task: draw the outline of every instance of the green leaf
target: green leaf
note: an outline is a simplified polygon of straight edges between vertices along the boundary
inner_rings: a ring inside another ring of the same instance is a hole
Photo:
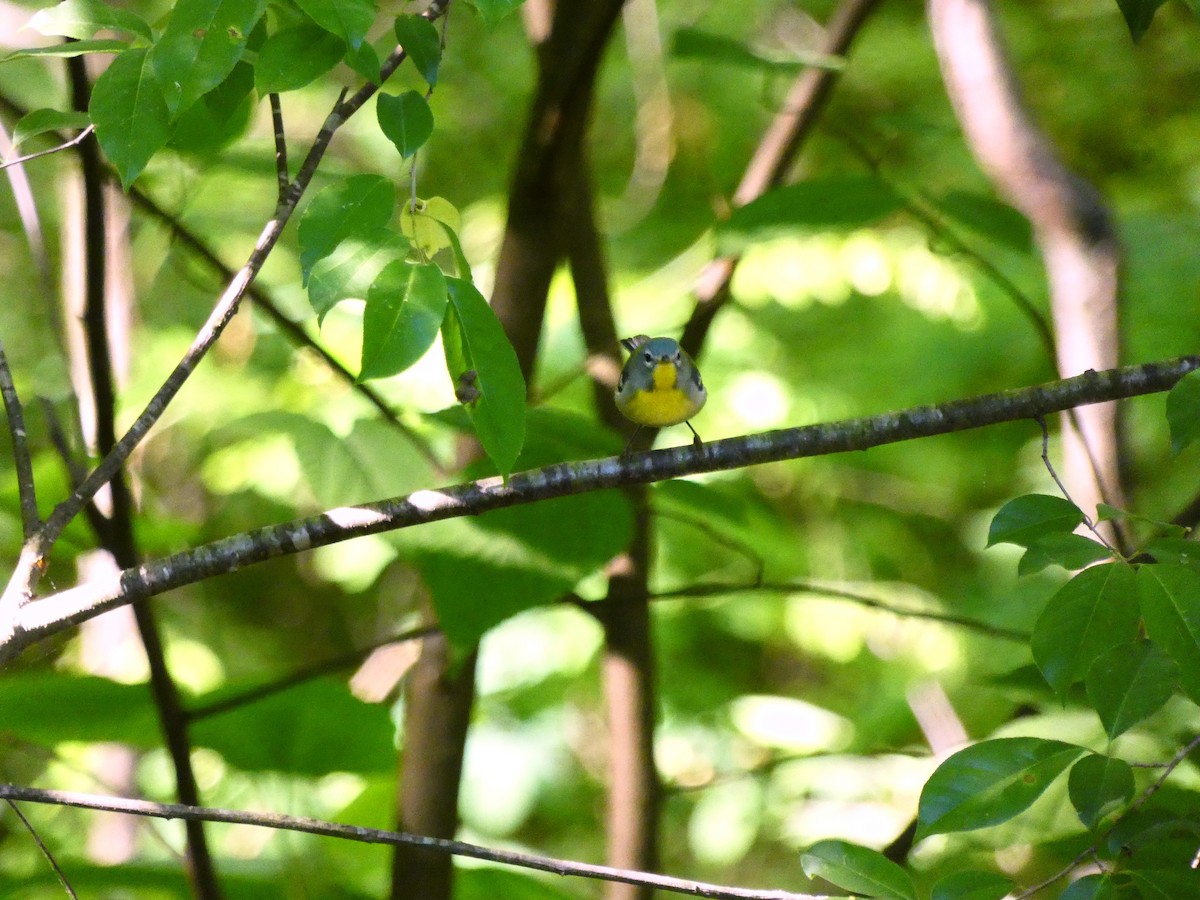
[[[521,6],[525,0],[470,0],[488,29],[493,29],[501,21]]]
[[[918,838],[947,832],[972,830],[1002,823],[1028,808],[1064,770],[1085,752],[1084,748],[1058,741],[1027,737],[993,739],[968,747],[952,755],[939,766],[924,786],[919,803],[918,822]]]
[[[327,256],[344,240],[352,237],[363,239],[375,235],[390,222],[395,204],[395,188],[389,180],[376,175],[366,174],[351,177],[322,189],[305,208],[298,227],[298,236],[302,274],[305,284],[316,262]]]
[[[1168,563],[1140,566],[1137,576],[1138,592],[1147,634],[1152,641],[1166,652],[1179,666],[1181,687],[1190,699],[1200,703],[1200,574],[1188,567]]]
[[[441,54],[441,40],[437,29],[432,22],[419,15],[403,15],[396,18],[394,27],[398,42],[407,53],[409,59],[431,87],[436,85]]]
[[[359,419],[348,434],[335,434],[326,424],[298,417],[284,429],[291,439],[305,479],[320,506],[325,509],[373,501],[385,497],[401,496],[428,484],[431,475],[429,464],[409,439],[388,422],[372,419]]]
[[[383,267],[394,260],[403,259],[408,253],[409,243],[404,237],[389,229],[380,228],[361,239],[352,238],[341,243],[333,253],[319,260],[313,268],[308,283],[309,300],[320,321],[338,303],[346,299],[367,299],[371,285]]]
[[[1179,675],[1178,665],[1160,648],[1149,640],[1139,640],[1132,643],[1115,647],[1098,657],[1087,673],[1085,684],[1089,701],[1098,714],[1110,738],[1115,738],[1161,708],[1175,691]]]
[[[172,9],[164,31],[151,52],[151,61],[172,118],[183,112],[200,97],[224,81],[241,57],[250,33],[263,15],[267,0],[179,0]]]
[[[480,866],[456,870],[454,876],[454,900],[545,900],[579,900],[578,894],[530,874],[511,871],[491,866]]]
[[[906,871],[877,851],[841,840],[823,840],[811,846],[801,854],[801,867],[808,878],[822,878],[844,890],[874,898],[885,898],[889,900],[915,900],[916,894],[912,879]]]
[[[1031,494],[1015,498],[1003,505],[993,518],[989,531],[987,547],[1000,543],[1010,543],[1027,547],[1034,541],[1052,534],[1070,533],[1084,521],[1084,514],[1073,503],[1060,497],[1049,495]]]
[[[1176,900],[1180,898],[1200,896],[1200,870],[1185,865],[1169,869],[1131,869],[1124,872],[1135,883],[1143,900]]]
[[[1097,520],[1102,521],[1130,521],[1149,525],[1160,532],[1169,537],[1183,537],[1189,532],[1187,527],[1133,513],[1101,502],[1097,504]]]
[[[78,111],[63,111],[52,109],[39,109],[30,112],[21,118],[14,127],[12,137],[13,144],[18,146],[36,136],[51,131],[77,131],[87,127],[91,121],[87,113]]]
[[[129,47],[129,41],[113,39],[94,39],[92,40],[79,40],[42,47],[32,47],[19,49],[0,59],[1,63],[23,58],[36,57],[70,58],[93,53],[119,53]]]
[[[308,22],[304,22],[296,26],[283,29],[269,36],[260,50],[255,68],[255,86],[260,96],[294,90],[304,87],[334,67],[342,58],[346,51],[346,45],[340,38]]]
[[[404,202],[401,207],[400,223],[402,231],[427,258],[447,247],[455,248],[460,221],[460,213],[446,198],[434,196],[425,200],[418,200],[414,210],[412,202]],[[469,268],[461,271],[461,265],[465,258],[459,259],[462,250],[460,246],[454,249],[457,262],[460,266],[459,277],[470,279]]]
[[[938,209],[956,222],[969,228],[988,239],[1022,253],[1030,253],[1032,246],[1032,229],[1028,219],[1012,207],[989,196],[956,190],[952,190],[935,200]]]
[[[395,765],[394,730],[387,705],[369,705],[352,696],[344,679],[313,679],[217,715],[206,716],[194,722],[190,731],[194,744],[218,751],[227,763],[244,771],[277,771],[316,777],[335,772],[387,772]],[[221,701],[256,688],[255,684],[231,685],[195,701],[198,707]],[[330,740],[331,735],[352,735],[354,740]]]
[[[448,374],[455,383],[464,372],[476,371],[475,386],[481,396],[466,408],[484,450],[503,476],[509,474],[525,440],[526,390],[524,379],[513,348],[491,308],[470,281],[450,277],[447,281],[450,303],[442,330]]]
[[[380,55],[371,43],[364,41],[356,49],[342,44],[345,51],[343,58],[347,66],[374,84],[379,84],[381,80],[381,68]]]
[[[1057,565],[1071,572],[1112,557],[1112,552],[1101,543],[1083,535],[1072,533],[1054,533],[1032,540],[1018,564],[1018,574],[1022,576],[1035,573],[1051,565]]]
[[[931,900],[1002,900],[1009,895],[1013,887],[1013,881],[997,873],[978,871],[955,872],[938,880],[932,887]]]
[[[848,229],[871,224],[902,208],[903,202],[885,182],[872,176],[840,176],[805,181],[772,190],[755,200],[734,210],[728,220],[716,226],[716,235],[719,253],[739,254],[753,243],[808,230],[838,228]]]
[[[1149,27],[1159,7],[1163,4],[1166,0],[1117,0],[1117,4],[1125,19],[1129,30],[1134,42],[1139,41]]]
[[[166,144],[171,132],[169,111],[151,67],[148,50],[136,49],[120,54],[97,80],[94,86],[89,108],[89,115],[96,128],[97,137],[107,157],[117,170],[126,189],[135,180],[155,153]]]
[[[1190,372],[1178,381],[1167,395],[1167,418],[1171,434],[1173,452],[1177,454],[1200,436],[1200,368]]]
[[[146,749],[160,745],[161,741],[149,686],[144,684],[122,684],[101,677],[71,675],[45,670],[7,673],[0,679],[0,716],[5,732],[30,742],[50,747],[66,741],[93,742],[119,742]]]
[[[1081,877],[1072,882],[1067,887],[1059,896],[1059,900],[1116,900],[1117,896],[1115,885],[1108,875],[1091,874]]]
[[[781,58],[770,58],[729,37],[693,28],[684,27],[676,30],[672,39],[671,56],[681,59],[695,59],[707,62],[715,62],[745,68],[778,72],[794,72],[806,67],[822,68],[837,71],[845,68],[845,60],[841,57],[815,53],[791,53]]]
[[[154,37],[148,24],[137,15],[127,10],[110,6],[99,0],[65,0],[56,6],[38,11],[31,19],[27,26],[45,35],[70,37],[82,40],[92,38],[99,30],[117,30],[124,31],[142,38],[149,42]]]
[[[394,144],[404,160],[413,155],[432,135],[434,121],[428,103],[418,91],[409,91],[399,96],[382,93],[378,93],[376,106],[378,123],[385,136]]]
[[[1200,566],[1200,542],[1182,537],[1160,537],[1150,540],[1142,549],[1158,563],[1174,563],[1182,566],[1195,567]]]
[[[413,264],[396,259],[382,269],[368,292],[363,324],[362,362],[359,380],[387,377],[403,371],[420,359],[435,341],[445,315],[448,299],[445,277],[435,263]]]
[[[1140,620],[1135,572],[1123,562],[1088,568],[1079,573],[1051,597],[1035,625],[1031,641],[1033,657],[1048,684],[1062,698],[1072,684],[1083,679],[1096,659],[1114,647],[1129,643],[1137,636]]]
[[[1088,754],[1073,765],[1068,778],[1069,797],[1085,827],[1093,829],[1104,816],[1131,801],[1135,791],[1134,777],[1130,766],[1122,760],[1101,754]]]
[[[177,120],[168,146],[182,153],[201,156],[214,153],[243,134],[248,125],[254,106],[251,95],[253,89],[254,69],[247,63],[240,60],[226,80],[189,107]]]
[[[356,48],[362,43],[376,16],[376,4],[371,0],[296,0],[297,5],[323,29],[341,38],[352,48]]]

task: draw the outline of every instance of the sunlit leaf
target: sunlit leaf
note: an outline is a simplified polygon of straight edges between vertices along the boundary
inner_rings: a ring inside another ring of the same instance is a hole
[[[4,722],[4,730],[14,737],[46,746],[54,746],[67,741],[118,742],[146,749],[158,746],[160,739],[152,698],[146,685],[119,683],[102,677],[70,675],[49,670],[8,672],[0,680],[0,721]]]
[[[262,16],[267,0],[180,0],[172,8],[164,31],[151,52],[151,64],[161,86],[164,99],[173,118],[188,108],[196,99],[222,82],[242,56],[250,33]]]
[[[1175,691],[1178,682],[1179,670],[1175,662],[1151,641],[1141,640],[1115,647],[1097,658],[1087,673],[1085,683],[1089,701],[1098,714],[1110,738],[1114,738],[1161,708]]]
[[[804,181],[772,190],[755,200],[734,210],[729,219],[715,227],[718,247],[722,253],[741,253],[752,243],[815,229],[862,227],[879,221],[902,207],[902,200],[883,181],[871,176],[839,176]]]
[[[253,110],[252,97],[254,72],[251,66],[243,61],[237,64],[226,80],[189,107],[177,118],[168,146],[182,153],[204,156],[216,151],[244,133]]]
[[[109,29],[124,31],[149,41],[154,37],[149,25],[139,16],[128,10],[109,5],[99,0],[65,0],[55,6],[40,10],[31,18],[28,27],[42,34],[64,36],[83,40],[93,38],[98,31]]]
[[[1088,754],[1073,765],[1068,777],[1069,797],[1082,823],[1089,829],[1094,828],[1104,816],[1128,803],[1134,795],[1135,785],[1132,770],[1128,764],[1122,760],[1101,754]]]
[[[938,880],[932,887],[931,900],[1002,900],[1009,895],[1013,887],[1013,881],[997,873],[978,871],[955,872]]]
[[[841,840],[824,840],[812,845],[801,853],[801,867],[809,878],[823,878],[841,889],[875,898],[886,898],[890,900],[915,900],[916,895],[911,876],[901,867],[877,851]]]
[[[386,377],[399,373],[413,364],[433,345],[444,318],[448,299],[446,282],[441,270],[433,263],[415,264],[396,259],[380,271],[368,292],[364,315],[361,372],[359,376],[361,380]]]
[[[261,97],[269,93],[280,93],[302,88],[333,68],[346,52],[346,45],[342,39],[305,21],[297,26],[283,29],[269,36],[259,52],[255,70],[255,87]]]
[[[377,275],[388,263],[405,257],[409,248],[408,240],[391,229],[380,228],[363,236],[361,240],[357,238],[346,239],[329,255],[321,259],[313,266],[308,283],[309,300],[320,321],[338,303],[346,299],[366,299]]]
[[[1191,700],[1200,702],[1200,573],[1189,567],[1168,563],[1140,566],[1137,576],[1138,595],[1147,633],[1150,639],[1170,656],[1179,667],[1181,687]]]
[[[1051,597],[1035,626],[1030,645],[1034,658],[1046,681],[1062,697],[1070,686],[1084,677],[1097,658],[1114,647],[1131,642],[1137,635],[1140,618],[1137,600],[1137,586],[1133,569],[1122,562],[1083,570]]]
[[[480,397],[468,406],[468,411],[483,449],[503,475],[509,474],[525,439],[526,386],[515,353],[495,315],[484,299],[469,281],[450,277],[447,281],[450,303],[442,330],[448,373],[453,381],[467,371],[474,371]]]
[[[417,15],[403,15],[396,18],[394,27],[397,40],[407,53],[409,59],[431,87],[436,85],[441,54],[441,38],[435,25],[424,17]]]
[[[1031,542],[1051,534],[1070,533],[1084,521],[1083,513],[1073,503],[1060,497],[1049,495],[1031,494],[1018,497],[1008,502],[998,510],[990,525],[987,546],[1003,543],[1010,543],[1028,547]]]
[[[918,836],[979,829],[1006,821],[1028,808],[1064,770],[1085,752],[1084,748],[1058,741],[1027,737],[993,739],[970,746],[952,755],[940,765],[924,786],[919,803]]]
[[[296,4],[323,29],[341,38],[352,48],[357,48],[362,42],[376,17],[376,4],[371,0],[296,0]]]
[[[78,131],[90,125],[90,119],[87,113],[76,111],[64,111],[52,109],[38,109],[27,114],[19,120],[13,130],[12,141],[14,145],[19,145],[38,135],[51,131]]]
[[[498,23],[517,9],[523,4],[524,0],[469,0],[484,21],[487,28],[494,28]]]
[[[470,269],[461,270],[466,258],[461,255],[461,245],[455,248],[460,222],[460,212],[445,198],[436,196],[423,200],[418,200],[415,205],[408,201],[402,203],[400,217],[402,231],[427,258],[447,247],[454,249],[456,261],[460,268],[458,276],[470,280]]]
[[[0,59],[1,63],[23,58],[42,57],[68,58],[97,53],[119,53],[130,46],[128,41],[112,39],[95,39],[91,40],[79,40],[42,47],[21,48]]]
[[[1112,557],[1112,551],[1097,541],[1084,535],[1067,532],[1047,534],[1030,541],[1018,565],[1018,575],[1033,574],[1051,565],[1057,565],[1069,571],[1077,570]]]
[[[694,28],[684,27],[676,30],[672,38],[671,55],[681,59],[697,59],[702,61],[767,71],[794,72],[805,67],[812,67],[839,70],[845,67],[845,60],[840,57],[814,53],[794,52],[775,58],[769,57],[732,38],[723,35]]]
[[[1167,419],[1170,428],[1173,452],[1177,454],[1200,436],[1200,368],[1190,372],[1178,381],[1167,395]]]
[[[117,170],[126,189],[137,178],[151,158],[168,142],[171,132],[169,111],[150,63],[148,51],[139,49],[127,51],[117,56],[95,83],[89,107],[89,115],[96,128],[97,137],[107,157]]]
[[[381,93],[377,97],[377,119],[383,133],[396,147],[402,158],[406,159],[414,154],[431,137],[434,121],[429,106],[423,95],[416,91],[409,91],[399,96]]]
[[[331,253],[343,240],[352,237],[363,239],[378,234],[391,220],[395,203],[395,189],[391,181],[378,175],[364,174],[350,177],[324,188],[315,196],[302,213],[298,230],[301,269],[306,282],[317,261]]]
[[[1009,205],[984,194],[977,194],[959,190],[952,190],[934,200],[940,211],[951,217],[955,223],[965,226],[999,244],[1021,252],[1029,252],[1032,246],[1032,231],[1030,223],[1026,217]]]

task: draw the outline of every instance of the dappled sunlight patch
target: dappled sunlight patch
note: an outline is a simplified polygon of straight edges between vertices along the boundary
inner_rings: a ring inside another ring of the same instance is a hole
[[[325,581],[333,583],[350,593],[363,592],[372,585],[386,566],[396,558],[397,552],[394,546],[378,535],[369,535],[360,538],[319,547],[314,550],[312,558],[314,570]]]
[[[530,610],[508,619],[488,632],[482,641],[477,673],[477,688],[480,695],[485,696],[535,685],[555,676],[574,678],[581,674],[591,663],[602,643],[602,632],[596,620],[571,607],[563,606]]]
[[[298,488],[301,482],[301,468],[290,437],[281,433],[267,433],[217,450],[205,459],[201,469],[201,476],[207,488],[217,495],[227,495],[250,490],[270,499],[289,504],[295,503]]]
[[[729,711],[734,727],[748,739],[758,744],[791,752],[809,753],[834,751],[844,748],[853,739],[854,727],[850,721],[828,710],[796,698],[766,695],[745,695],[734,700]]]

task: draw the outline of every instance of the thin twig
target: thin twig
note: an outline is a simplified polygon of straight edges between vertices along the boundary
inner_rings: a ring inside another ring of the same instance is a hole
[[[0,170],[27,162],[38,158],[60,152],[75,146],[87,138],[94,130],[94,125],[88,124],[78,135],[55,146],[41,151],[34,152],[0,164]]]
[[[1049,457],[1048,447],[1049,441],[1049,434],[1044,416],[1037,416],[1036,420],[1041,430],[1042,439],[1041,444],[1041,458],[1046,469],[1066,500],[1076,506],[1083,517],[1083,524],[1096,538],[1099,542],[1115,555],[1119,555],[1115,550],[1098,530],[1092,517],[1084,510],[1080,508],[1071,497],[1064,484],[1057,473]]]
[[[677,893],[720,900],[834,900],[823,895],[802,894],[783,890],[760,890],[726,886],[651,873],[578,862],[535,854],[489,848],[465,842],[342,824],[313,818],[176,804],[166,804],[74,792],[48,790],[0,783],[0,798],[149,817],[204,821],[243,825],[318,835],[365,843],[414,846],[433,851],[560,875],[639,885]]]
[[[275,154],[278,188],[278,202],[282,203],[290,186],[287,153],[287,148],[280,97],[278,93],[272,92],[269,96],[273,127],[273,133],[276,150]]]
[[[0,664],[27,645],[118,606],[252,564],[358,537],[554,498],[769,462],[868,449],[892,443],[1028,419],[1088,403],[1095,403],[1170,390],[1187,372],[1200,368],[1200,357],[1185,358],[1089,373],[1043,385],[823,425],[814,425],[619,457],[556,464],[511,475],[508,479],[488,478],[352,507],[340,507],[312,516],[241,533],[79,585],[23,606],[5,618],[0,608]]]
[[[3,397],[13,448],[22,517],[23,536],[27,539],[35,533],[40,524],[36,496],[36,489],[22,407],[8,363],[2,339],[0,339],[0,393]]]
[[[1200,746],[1200,734],[1189,741],[1163,768],[1161,775],[1136,798],[1098,839],[1078,854],[1064,867],[1047,878],[1016,895],[1015,900],[1026,900],[1052,884],[1065,877],[1080,863],[1099,849],[1125,819],[1148,801],[1150,797],[1160,789],[1170,775],[1183,761],[1186,757]]]
[[[78,900],[77,895],[70,884],[64,873],[57,863],[55,859],[38,834],[16,804],[13,799],[5,797],[8,805],[20,820],[29,833],[55,873],[68,896],[74,900]]]
[[[721,596],[736,593],[804,593],[846,601],[905,618],[921,619],[961,627],[1000,639],[1028,642],[1030,635],[1026,632],[992,624],[968,617],[901,606],[838,587],[807,581],[789,582],[758,582],[751,584],[699,584],[673,591],[658,592],[652,595],[653,599],[662,599]]]

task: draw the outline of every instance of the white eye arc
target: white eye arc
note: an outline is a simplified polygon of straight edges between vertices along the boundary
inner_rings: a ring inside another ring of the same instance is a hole
[[[680,365],[682,360],[681,358],[681,354],[678,350],[674,355],[673,360],[676,365]]]
[[[654,359],[653,354],[648,351],[646,351],[643,356],[646,363],[653,363]]]

